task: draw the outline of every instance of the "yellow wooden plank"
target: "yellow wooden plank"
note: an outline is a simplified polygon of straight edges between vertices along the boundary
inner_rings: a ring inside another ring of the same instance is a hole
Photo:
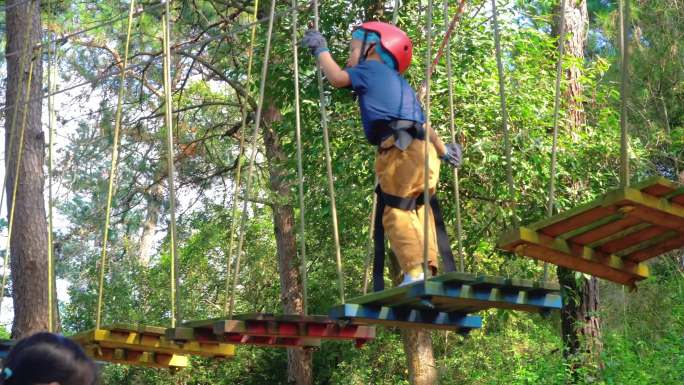
[[[164,336],[142,334],[132,331],[125,332],[119,328],[114,331],[105,329],[93,330],[71,337],[76,341],[83,346],[90,345],[97,345],[105,348],[134,350],[168,354],[196,355],[206,357],[218,357],[220,356],[231,357],[235,355],[235,346],[231,344],[221,343],[201,343],[197,341],[190,341],[176,342],[169,339]]]

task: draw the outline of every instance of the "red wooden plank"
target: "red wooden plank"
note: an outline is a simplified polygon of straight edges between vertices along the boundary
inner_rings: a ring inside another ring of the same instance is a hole
[[[560,235],[597,221],[605,217],[613,214],[617,212],[617,209],[613,206],[606,207],[600,207],[594,208],[551,225],[545,227],[539,230],[539,232],[554,238],[558,237]]]
[[[629,211],[626,215],[636,217],[644,221],[666,228],[684,232],[684,218],[673,215],[651,208],[639,205],[635,205],[633,210]]]
[[[680,196],[673,197],[671,200],[671,202],[684,206],[684,195],[678,195]]]
[[[641,191],[650,195],[652,195],[656,197],[661,197],[673,191],[670,187],[659,184],[655,184],[655,185],[650,186],[640,190]]]
[[[293,323],[285,322],[280,322],[282,323],[278,323],[278,328],[277,326],[278,333],[279,335],[286,336],[295,336],[300,334],[299,331],[299,327],[297,324]]]
[[[569,239],[571,242],[584,245],[594,242],[631,227],[641,222],[640,218],[632,217],[625,217],[627,218],[620,219]]]
[[[658,236],[666,232],[670,231],[670,229],[658,226],[652,226],[628,235],[623,238],[608,242],[598,248],[605,253],[612,254],[616,253],[627,248],[638,244]]]

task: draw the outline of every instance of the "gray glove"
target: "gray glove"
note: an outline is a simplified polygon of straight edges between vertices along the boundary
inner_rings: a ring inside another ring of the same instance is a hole
[[[450,165],[455,168],[460,168],[462,161],[462,153],[461,146],[456,143],[451,143],[445,145],[447,152],[440,158]]]
[[[326,40],[321,33],[315,30],[309,29],[305,34],[301,42],[302,47],[309,49],[312,55],[318,57],[319,54],[323,52],[328,51],[327,44]]]

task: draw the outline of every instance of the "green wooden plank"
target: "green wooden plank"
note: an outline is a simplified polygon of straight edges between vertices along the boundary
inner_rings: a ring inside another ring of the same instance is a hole
[[[475,281],[478,276],[474,274],[469,273],[457,272],[448,272],[450,273],[441,274],[430,279],[430,281],[441,282],[447,282],[445,281],[454,282],[471,283]]]
[[[638,251],[644,250],[676,237],[682,236],[679,232],[672,230],[658,236],[645,241],[622,250],[614,254],[621,258]]]
[[[672,199],[681,195],[684,195],[684,187],[680,187],[676,189],[665,195],[660,198],[664,199],[669,200],[671,201]]]
[[[589,202],[555,215],[533,223],[525,227],[535,231],[536,231],[555,224],[581,214],[592,209],[610,205],[615,201],[607,196],[601,196]]]
[[[648,223],[641,223],[603,238],[593,242],[584,246],[588,247],[593,248],[599,247],[609,242],[616,240],[621,239],[629,235],[640,231],[653,226],[652,224]]]
[[[190,327],[177,327],[175,328],[171,328],[167,329],[165,334],[168,339],[174,340],[185,341],[194,340],[195,336],[194,329]]]
[[[215,322],[223,320],[225,318],[212,318],[210,319],[198,320],[194,320],[186,321],[181,324],[182,327],[195,328],[199,327],[200,328],[211,328]]]
[[[377,292],[375,292],[348,300],[347,303],[356,304],[365,304],[369,303],[378,304],[386,304],[395,303],[405,297],[406,292],[410,289],[413,285],[422,284],[422,282],[418,282],[410,285],[392,288]]]
[[[642,181],[635,183],[631,184],[631,188],[639,190],[643,190],[652,187],[656,185],[661,185],[673,189],[675,189],[680,186],[675,182],[661,176],[653,176]]]

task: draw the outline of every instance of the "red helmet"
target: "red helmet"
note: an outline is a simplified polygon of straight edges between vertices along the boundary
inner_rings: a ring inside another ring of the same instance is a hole
[[[412,56],[412,43],[406,33],[394,25],[378,21],[364,22],[360,27],[365,30],[377,33],[380,37],[381,46],[391,54],[396,61],[397,67],[399,73],[404,73],[410,64]]]

